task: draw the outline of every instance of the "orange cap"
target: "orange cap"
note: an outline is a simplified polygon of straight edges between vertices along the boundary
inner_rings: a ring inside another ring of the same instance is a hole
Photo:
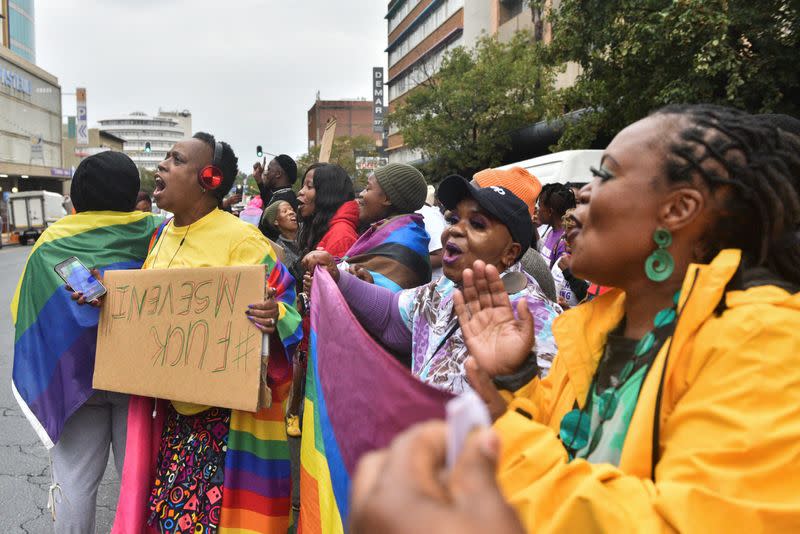
[[[542,189],[542,185],[537,178],[526,170],[520,167],[514,167],[507,169],[486,169],[475,174],[473,178],[479,187],[499,186],[509,190],[527,204],[531,216],[533,216],[537,199]]]

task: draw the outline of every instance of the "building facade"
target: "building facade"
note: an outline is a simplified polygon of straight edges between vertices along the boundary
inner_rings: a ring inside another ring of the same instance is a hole
[[[35,36],[34,13],[34,0],[0,0],[0,17],[2,17],[2,45],[31,63],[35,63]]]
[[[389,68],[387,79],[389,113],[401,104],[407,94],[437,72],[447,51],[458,46],[472,47],[482,35],[494,35],[501,41],[509,41],[517,30],[531,30],[535,37],[547,43],[552,39],[551,27],[535,17],[527,0],[390,0],[386,13],[388,37],[387,51]],[[401,135],[396,127],[390,127],[387,152],[391,162],[412,162],[420,160],[421,154],[405,146]],[[563,87],[573,83],[578,73],[577,65],[567,65],[566,72],[559,75],[556,86]],[[546,8],[557,9],[561,0],[546,0]]]
[[[406,94],[432,76],[440,66],[445,53],[451,48],[463,45],[465,0],[391,0],[388,5],[388,11],[386,16],[388,27],[388,66],[387,87],[389,112],[393,111],[403,100]],[[420,153],[404,146],[403,138],[395,126],[389,129],[387,151],[390,162],[411,162],[420,159]]]
[[[366,99],[352,100],[321,100],[318,96],[314,104],[308,111],[308,150],[320,143],[328,120],[335,117],[337,122],[336,126],[335,137],[344,137],[369,136],[375,140],[379,147],[382,143],[382,134],[373,132],[373,115],[372,102]]]
[[[164,112],[160,111],[158,115],[150,116],[142,112],[137,111],[125,116],[110,118],[99,120],[100,129],[114,136],[124,140],[124,152],[131,157],[135,164],[139,167],[152,170],[156,168],[158,164],[166,158],[167,151],[178,141],[191,135],[191,113],[187,110],[180,112]],[[150,152],[146,151],[146,143],[150,143]],[[172,115],[178,113],[181,120]]]
[[[57,78],[24,59],[6,47],[0,47],[0,192],[7,192],[44,189],[64,194],[66,182],[72,177],[69,170],[62,167],[61,155],[62,122],[61,117],[61,89]]]
[[[95,128],[88,128],[88,135],[89,141],[88,146],[77,146],[77,139],[73,132],[69,132],[69,129],[61,129],[67,133],[62,139],[62,163],[64,167],[73,169],[78,166],[83,159],[91,155],[106,151],[113,151],[122,152],[124,148],[124,140],[106,131]]]

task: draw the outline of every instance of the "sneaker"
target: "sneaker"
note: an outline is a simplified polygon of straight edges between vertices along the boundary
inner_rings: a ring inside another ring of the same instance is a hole
[[[301,431],[299,423],[299,417],[296,415],[288,415],[286,419],[287,431],[287,435],[291,437],[301,437]]]

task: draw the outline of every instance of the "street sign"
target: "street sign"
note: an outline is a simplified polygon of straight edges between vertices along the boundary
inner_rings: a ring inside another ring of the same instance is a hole
[[[372,81],[373,111],[373,131],[379,133],[384,131],[384,71],[383,67],[373,67]]]
[[[376,168],[384,166],[388,164],[388,158],[375,156],[358,156],[355,158],[356,168],[359,170],[375,170]]]
[[[77,88],[76,92],[77,104],[77,116],[76,125],[77,127],[76,146],[88,146],[89,142],[87,119],[86,92],[86,88]]]

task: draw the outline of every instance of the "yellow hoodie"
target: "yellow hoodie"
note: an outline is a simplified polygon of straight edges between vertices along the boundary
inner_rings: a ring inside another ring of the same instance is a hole
[[[740,262],[740,251],[724,250],[709,265],[690,265],[681,291],[680,315],[671,344],[665,342],[644,382],[625,440],[619,467],[606,464],[591,464],[581,459],[570,462],[557,436],[562,417],[576,405],[583,406],[608,333],[623,317],[624,292],[613,291],[563,314],[553,326],[559,350],[548,378],[535,380],[517,393],[505,415],[494,424],[504,446],[498,472],[502,490],[530,532],[800,532],[800,292],[793,295],[773,285],[724,293]],[[715,310],[724,296],[725,310],[720,316]],[[658,458],[653,458],[653,440],[658,439]]]

